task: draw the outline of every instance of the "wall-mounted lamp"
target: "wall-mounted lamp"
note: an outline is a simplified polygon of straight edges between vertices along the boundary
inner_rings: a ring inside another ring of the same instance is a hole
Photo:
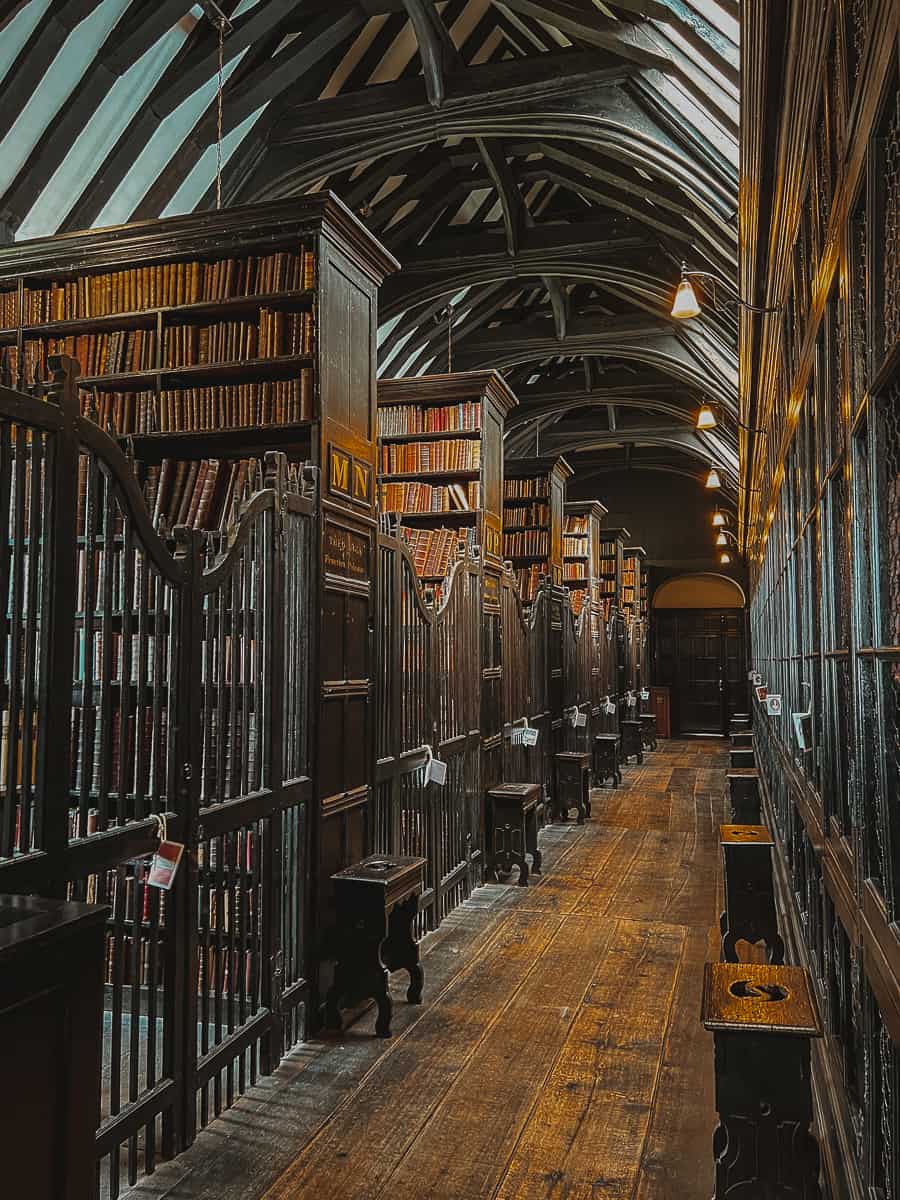
[[[727,565],[731,563],[731,556],[727,551],[723,551],[719,557],[719,562],[723,565]]]
[[[723,526],[726,524],[726,519],[724,514],[717,507],[712,516],[712,524],[715,529]]]
[[[719,422],[713,409],[722,407],[715,402],[703,404],[698,411],[695,421],[695,430],[702,432],[709,431],[717,427]],[[764,427],[752,427],[745,424],[736,417],[732,417],[736,425],[745,431],[765,435],[769,432]]]
[[[716,285],[722,286],[728,294],[727,302],[736,304],[748,311],[755,313],[780,313],[783,306],[773,307],[765,307],[755,306],[741,299],[732,285],[722,278],[710,272],[687,269],[686,263],[682,262],[681,278],[676,291],[670,315],[677,319],[688,319],[698,316],[702,311],[691,279],[706,279],[712,282],[713,308],[719,308],[716,297]]]
[[[695,428],[699,431],[705,431],[717,428],[718,422],[712,408],[705,403],[698,411],[696,419]]]
[[[716,468],[713,464],[711,464],[709,470],[705,483],[705,487],[708,489],[718,489],[722,486],[720,477]]]

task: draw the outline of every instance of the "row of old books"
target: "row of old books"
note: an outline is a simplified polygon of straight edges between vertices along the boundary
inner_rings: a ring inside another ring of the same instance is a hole
[[[384,437],[463,430],[477,430],[481,429],[482,411],[481,403],[468,401],[444,406],[428,406],[400,405],[380,407],[378,411],[379,436]]]
[[[532,504],[511,506],[504,509],[504,527],[515,526],[549,528],[550,515],[547,503],[536,502]]]
[[[313,320],[311,312],[285,313],[278,310],[261,309],[258,321],[225,321],[202,325],[178,325],[164,329],[162,362],[158,361],[156,331],[142,329],[31,339],[25,342],[21,360],[16,346],[4,349],[4,373],[11,383],[19,380],[20,386],[30,386],[50,379],[49,356],[65,354],[78,361],[81,377],[86,379],[145,371],[201,365],[225,364],[252,359],[311,354],[313,346]]]
[[[505,479],[504,484],[504,499],[524,499],[532,497],[549,496],[549,486],[547,478],[522,478],[520,479]]]
[[[382,512],[416,513],[438,512],[442,513],[473,510],[480,508],[480,484],[476,480],[466,483],[455,483],[444,487],[417,482],[381,483],[380,504]]]
[[[533,564],[529,567],[520,569],[515,572],[519,593],[523,602],[530,603],[534,601],[539,588],[543,572],[540,564]]]
[[[79,363],[79,373],[82,378],[154,370],[157,365],[157,342],[155,330],[134,330],[53,338],[32,339],[25,342],[21,360],[20,386],[29,386],[48,381],[51,376],[48,358],[53,355],[68,355]],[[15,379],[20,361],[16,347],[10,347],[8,355],[10,376]]]
[[[382,445],[380,453],[380,469],[383,474],[408,473],[428,473],[470,470],[478,470],[481,462],[481,441],[452,439],[444,441],[406,443]]]
[[[256,457],[227,460],[209,459],[189,461],[164,458],[160,464],[147,466],[142,490],[154,527],[168,531],[182,525],[201,530],[220,529],[235,518],[239,505],[263,486],[263,462]]]
[[[416,575],[421,578],[435,579],[445,577],[455,559],[459,542],[459,535],[457,531],[445,528],[429,529],[414,529],[403,526],[402,530],[410,549]]]
[[[636,574],[634,569],[624,568],[622,574],[622,581],[623,585],[634,588],[636,581]]]
[[[586,563],[582,560],[563,563],[563,576],[564,580],[577,580],[586,578],[587,574]]]
[[[549,531],[531,530],[513,533],[505,532],[503,538],[503,554],[505,558],[512,558],[536,555],[548,555],[550,546]]]
[[[255,977],[257,973],[256,955],[254,951],[235,948],[211,946],[200,946],[198,950],[198,991],[201,996],[210,993],[242,993],[249,997],[253,995]]]
[[[200,325],[188,324],[167,327],[163,334],[163,368],[171,368],[192,365],[236,362],[249,359],[312,354],[314,346],[314,322],[312,312],[284,312],[277,309],[261,308],[257,321],[241,320],[223,321]]]
[[[563,539],[563,550],[564,556],[586,558],[588,557],[588,538],[585,536],[573,536],[566,534]]]
[[[258,843],[258,834],[254,828],[240,827],[220,837],[200,842],[197,851],[198,867],[203,877],[209,882],[211,872],[220,873],[224,882],[227,874],[236,871],[252,873],[256,865],[256,854]]]
[[[573,615],[577,617],[582,611],[585,605],[587,594],[585,589],[576,588],[570,590],[569,595],[570,605]]]
[[[71,281],[24,289],[22,322],[25,326],[64,320],[94,318],[158,308],[219,301],[244,296],[266,295],[290,290],[309,289],[315,286],[315,254],[305,246],[299,252],[281,251],[261,257],[224,258],[208,262],[194,260],[131,268],[103,274],[85,275]]]
[[[0,330],[15,328],[18,322],[18,289],[12,290],[0,291]]]
[[[587,535],[588,531],[588,516],[584,514],[572,514],[566,516],[564,522],[564,534],[577,535]]]
[[[149,796],[165,767],[167,731],[164,727],[155,725],[153,706],[142,697],[136,713],[121,706],[121,682],[99,672],[90,689],[81,681],[74,687],[71,732],[72,795],[85,793],[114,802],[114,811],[108,819],[115,825],[131,818],[130,807],[138,796]],[[108,704],[111,709],[109,716],[103,714]]]
[[[159,395],[157,411],[151,416],[151,426],[136,430],[140,433],[219,430],[225,428],[278,424],[291,424],[314,419],[313,374],[311,368],[302,368],[294,377],[285,380],[257,381],[241,384],[162,390]]]

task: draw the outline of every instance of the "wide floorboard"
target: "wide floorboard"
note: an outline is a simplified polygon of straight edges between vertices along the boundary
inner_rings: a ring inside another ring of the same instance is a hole
[[[720,877],[718,836],[728,756],[722,741],[670,741],[626,771],[622,787],[593,792],[593,817],[584,827],[554,826],[544,831],[545,873],[526,890],[507,883],[486,885],[427,940],[425,1005],[406,1006],[398,977],[393,1038],[387,1043],[372,1037],[373,1012],[366,1013],[339,1038],[310,1043],[202,1135],[188,1152],[131,1191],[130,1196],[174,1200],[425,1200],[708,1200],[712,1187],[713,1080],[711,1039],[698,1023],[703,963],[718,954],[716,935]]]

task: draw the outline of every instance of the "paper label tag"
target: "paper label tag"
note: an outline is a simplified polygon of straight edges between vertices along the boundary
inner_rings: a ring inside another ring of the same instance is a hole
[[[812,717],[811,713],[793,713],[792,718],[795,734],[799,749],[805,753],[812,749]]]
[[[767,689],[765,685],[757,686],[755,690],[758,701],[762,703],[766,700],[767,696]]]
[[[780,694],[767,694],[765,700],[768,716],[780,716],[782,712],[782,698]]]
[[[147,880],[148,885],[167,890],[171,888],[184,851],[184,844],[168,841],[162,841],[153,857]]]
[[[752,683],[753,681],[754,686],[761,686],[763,681],[761,673],[757,672],[753,672],[751,675]]]
[[[650,692],[649,689],[642,689],[640,693],[640,698],[644,701],[649,700],[650,696]]]
[[[611,715],[615,714],[616,710],[616,705],[613,701],[608,701],[604,707],[604,711],[606,715]]]
[[[529,747],[533,747],[537,745],[539,733],[538,729],[531,727],[523,729],[523,734],[522,741],[524,746]]]
[[[575,716],[574,726],[577,728],[585,727],[587,723],[587,718],[585,712],[578,711]]]
[[[428,768],[428,781],[440,786],[445,785],[447,774],[447,763],[436,758],[432,758],[429,763]]]

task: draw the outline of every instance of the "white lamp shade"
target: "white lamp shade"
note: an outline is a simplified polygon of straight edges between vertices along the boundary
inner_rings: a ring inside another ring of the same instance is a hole
[[[698,316],[701,311],[693,286],[689,280],[683,278],[678,286],[671,311],[671,316],[678,319],[685,319]]]
[[[709,430],[716,428],[718,423],[711,407],[707,405],[703,405],[698,412],[696,422],[696,429],[700,431]]]
[[[718,473],[715,467],[710,467],[710,469],[704,486],[708,489],[717,489],[721,487],[721,481]]]

